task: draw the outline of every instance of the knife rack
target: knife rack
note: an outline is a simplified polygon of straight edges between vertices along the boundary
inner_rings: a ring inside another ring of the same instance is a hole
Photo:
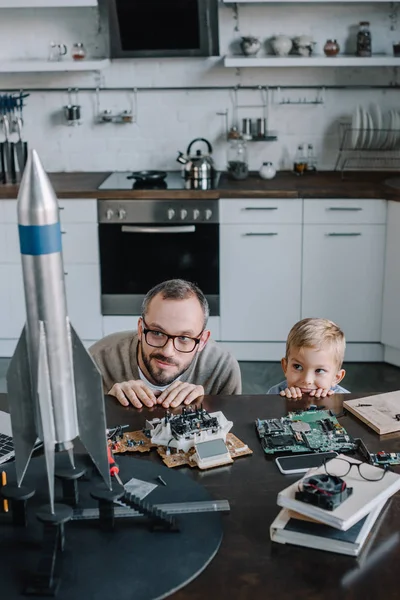
[[[0,180],[2,184],[16,184],[21,178],[27,159],[28,151],[27,142],[20,141],[14,142],[5,141],[0,143],[0,151],[1,173]]]

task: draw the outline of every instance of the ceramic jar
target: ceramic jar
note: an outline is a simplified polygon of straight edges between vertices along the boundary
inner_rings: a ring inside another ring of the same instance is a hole
[[[340,51],[340,47],[336,40],[334,40],[328,39],[324,46],[324,52],[326,56],[331,57],[336,56]]]
[[[268,180],[274,178],[276,174],[276,170],[272,162],[264,162],[261,167],[259,171],[259,174],[262,179],[264,179]]]
[[[302,35],[293,39],[294,47],[298,55],[305,57],[309,57],[312,55],[314,48],[316,42],[314,42],[312,37],[306,35]]]
[[[245,56],[255,56],[259,51],[261,47],[261,43],[259,39],[255,37],[251,36],[243,37],[242,36],[240,45],[242,51]]]
[[[271,41],[271,43],[274,53],[279,56],[287,56],[291,50],[293,45],[292,40],[287,36],[282,34],[274,37]]]

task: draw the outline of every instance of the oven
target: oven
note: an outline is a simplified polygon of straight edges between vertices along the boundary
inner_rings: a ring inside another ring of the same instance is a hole
[[[211,316],[219,316],[219,227],[218,200],[136,200],[132,199],[122,200],[98,200],[99,241],[101,278],[101,302],[103,315],[140,315],[142,302],[145,295],[153,286],[165,280],[176,278],[180,278],[196,283],[204,293],[209,303]]]

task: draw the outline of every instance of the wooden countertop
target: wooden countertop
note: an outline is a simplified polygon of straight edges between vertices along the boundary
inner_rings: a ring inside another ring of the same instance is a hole
[[[237,198],[247,197],[258,198],[378,198],[400,200],[400,183],[398,190],[384,183],[389,179],[395,180],[395,173],[378,172],[374,173],[354,172],[345,173],[345,177],[342,181],[340,173],[331,171],[327,172],[308,173],[302,176],[297,176],[291,172],[285,171],[278,173],[274,179],[266,181],[261,179],[256,172],[250,174],[248,179],[241,181],[230,180],[223,172],[217,189],[205,191],[189,190],[98,190],[99,186],[110,173],[102,172],[50,173],[50,177],[59,198],[148,199],[200,199]],[[18,185],[0,185],[0,199],[13,199],[17,197],[18,191]]]

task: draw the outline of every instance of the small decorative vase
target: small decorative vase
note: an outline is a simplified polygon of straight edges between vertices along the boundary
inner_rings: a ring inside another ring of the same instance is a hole
[[[259,174],[261,178],[269,180],[270,179],[274,178],[276,174],[276,170],[272,163],[270,162],[264,162],[261,167],[259,171]]]
[[[328,39],[324,46],[324,52],[326,56],[331,57],[336,56],[340,51],[340,47],[336,40],[334,40]]]
[[[273,38],[271,42],[274,53],[279,56],[287,56],[291,50],[293,45],[292,40],[288,36],[284,35],[278,35]]]
[[[242,51],[245,56],[255,56],[259,52],[261,45],[260,41],[257,37],[249,36],[247,37],[243,37],[240,45]]]

